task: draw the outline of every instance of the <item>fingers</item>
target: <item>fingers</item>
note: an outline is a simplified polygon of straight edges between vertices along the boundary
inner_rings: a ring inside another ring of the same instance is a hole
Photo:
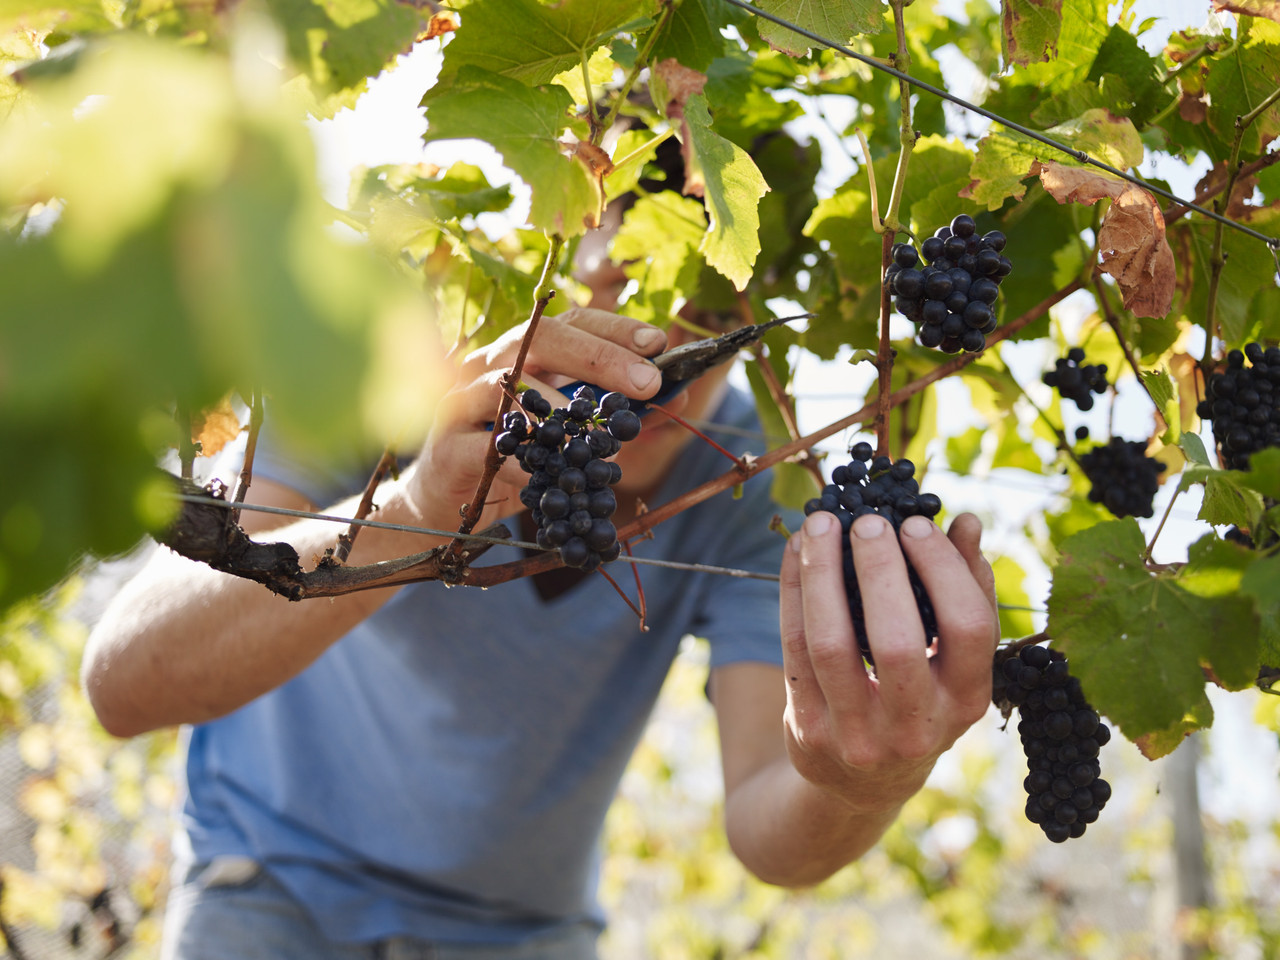
[[[838,721],[844,715],[864,712],[870,692],[866,673],[853,629],[844,582],[842,551],[842,531],[838,520],[829,513],[817,510],[805,520],[801,533],[800,560],[803,607],[803,625],[807,651],[814,675],[833,717]]]
[[[990,565],[983,556],[980,549],[980,541],[982,526],[977,517],[970,513],[963,513],[956,517],[951,526],[948,536],[964,558],[972,574],[987,594],[993,610],[998,611],[994,575]]]
[[[805,633],[800,551],[804,535],[797,530],[791,537],[784,552],[780,575],[780,609],[779,618],[785,680],[787,685],[789,705],[801,717],[812,716],[821,711],[824,701],[809,655]]]
[[[661,372],[647,359],[665,348],[666,338],[662,331],[650,325],[598,309],[576,307],[559,316],[544,318],[539,325],[522,368],[522,378],[561,376],[593,383],[606,390],[621,392],[634,399],[646,399],[656,393],[661,384]],[[522,325],[510,331],[490,346],[468,356],[463,364],[464,379],[477,379],[487,370],[510,369],[516,360],[526,328]]]
[[[972,517],[953,530],[954,540],[944,536],[937,526],[923,517],[911,517],[902,524],[902,546],[928,592],[936,616],[939,633],[937,664],[942,685],[958,693],[983,690],[990,681],[991,657],[998,638],[998,625],[989,569],[978,551],[980,524]]]
[[[891,716],[914,716],[933,700],[931,691],[933,679],[928,660],[926,638],[898,539],[887,519],[871,514],[854,521],[850,539],[863,607],[868,640],[875,662],[881,698]]]

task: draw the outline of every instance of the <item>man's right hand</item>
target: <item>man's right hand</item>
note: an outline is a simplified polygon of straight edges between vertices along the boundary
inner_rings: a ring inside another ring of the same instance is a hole
[[[413,469],[405,478],[405,491],[428,525],[446,528],[456,525],[459,509],[474,495],[492,436],[490,427],[500,403],[503,376],[513,367],[527,327],[527,322],[464,357],[453,387],[440,402],[432,429]],[[569,401],[556,390],[557,385],[580,379],[640,400],[652,397],[662,384],[661,372],[648,360],[664,350],[666,335],[654,326],[600,309],[575,307],[562,314],[541,319],[521,372],[521,382],[538,390],[557,407]],[[507,461],[490,490],[481,526],[519,508],[518,493],[526,479],[515,461]]]

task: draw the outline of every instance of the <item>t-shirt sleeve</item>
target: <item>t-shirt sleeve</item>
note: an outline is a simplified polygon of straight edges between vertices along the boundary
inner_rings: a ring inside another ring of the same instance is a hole
[[[691,632],[709,641],[711,669],[733,662],[750,661],[783,664],[779,630],[779,585],[775,579],[758,579],[709,574]],[[769,496],[772,476],[767,472],[744,485],[743,497],[735,501],[727,491],[712,501],[720,514],[714,523],[723,533],[709,561],[717,566],[777,576],[787,539],[769,527],[773,515],[780,515],[788,530],[796,530],[802,518],[797,511],[782,509]]]

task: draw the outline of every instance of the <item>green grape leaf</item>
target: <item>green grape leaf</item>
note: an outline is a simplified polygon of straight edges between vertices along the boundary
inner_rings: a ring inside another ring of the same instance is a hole
[[[1208,99],[1207,123],[1210,129],[1225,143],[1231,143],[1236,133],[1235,123],[1237,117],[1250,113],[1275,91],[1277,84],[1276,64],[1280,62],[1280,23],[1244,16],[1239,19],[1239,38],[1224,62],[1208,71],[1205,81],[1205,92]],[[1240,148],[1248,155],[1256,154],[1280,133],[1280,103],[1272,103],[1244,132]]]
[[[477,0],[463,8],[461,25],[445,50],[438,85],[447,89],[466,67],[475,67],[534,86],[552,81],[559,74],[577,66],[624,28],[657,10],[654,0],[567,0],[554,6],[534,0]]]
[[[700,250],[707,263],[732,282],[738,291],[745,288],[760,250],[758,204],[769,188],[760,172],[746,151],[711,130],[711,119],[704,94],[689,96],[684,106],[686,161],[693,177],[701,179],[708,216],[708,226]]]
[[[1261,663],[1270,666],[1280,666],[1280,557],[1257,557],[1241,578],[1240,591],[1253,598],[1257,606],[1260,626],[1259,637],[1259,655]]]
[[[1194,465],[1184,470],[1179,481],[1179,490],[1185,490],[1197,483],[1205,484],[1205,492],[1198,518],[1216,526],[1234,525],[1250,528],[1262,512],[1262,502],[1256,491],[1247,488],[1241,481],[1244,475],[1237,472],[1217,470],[1207,465]]]
[[[1134,741],[1142,755],[1149,760],[1157,760],[1173,752],[1189,734],[1202,729],[1206,729],[1213,724],[1214,714],[1211,703],[1206,699],[1202,702],[1196,704],[1181,718],[1166,728],[1139,736]]]
[[[1190,463],[1200,466],[1210,466],[1210,461],[1202,440],[1197,434],[1187,431],[1182,434],[1177,443]]]
[[[971,183],[960,195],[993,211],[999,209],[1007,198],[1022,200],[1027,190],[1026,181],[1033,176],[1032,167],[1046,148],[1020,133],[1001,130],[989,134],[980,141],[970,171]]]
[[[1030,599],[1024,588],[1026,573],[1016,561],[1007,555],[1002,555],[994,560],[991,564],[996,586],[996,594],[1003,606],[999,610],[1001,638],[1019,638],[1031,634],[1034,629],[1030,609],[1009,609],[1009,607],[1031,607]]]
[[[332,115],[338,107],[353,105],[355,96],[365,89],[367,80],[393,64],[398,55],[409,53],[417,37],[426,29],[430,18],[430,8],[386,0],[267,0],[267,8],[285,33],[285,42],[290,59],[306,78],[310,92],[321,102],[311,110],[318,115]]]
[[[981,452],[982,441],[987,431],[979,427],[971,426],[965,432],[947,438],[945,446],[945,454],[948,466],[951,471],[962,476],[970,475],[975,461]]]
[[[644,174],[645,165],[653,160],[661,139],[643,131],[631,130],[625,132],[618,138],[612,161],[614,166],[605,180],[606,197],[610,201],[634,190],[639,180]]]
[[[698,273],[702,261],[697,252],[706,230],[706,217],[702,203],[667,190],[642,197],[626,212],[621,226],[611,242],[610,255],[615,262],[629,262],[625,268],[627,276],[638,281],[640,293],[626,304],[627,315],[636,319],[664,322],[672,316],[679,300],[687,300],[696,289]],[[636,311],[635,304],[644,308]]]
[[[475,138],[488,142],[502,155],[504,162],[530,186],[532,193],[529,220],[536,228],[570,237],[598,224],[603,200],[602,186],[585,161],[576,156],[566,156],[559,138],[570,122],[571,97],[561,86],[535,87],[473,67],[465,67],[448,86],[438,85],[427,92],[421,103],[427,108],[428,127],[424,141]]]
[[[1001,9],[1002,18],[1001,31],[1003,53],[1007,61],[1016,65],[1025,65],[1039,61],[1047,61],[1057,56],[1057,45],[1062,23],[1062,0],[1002,0]]]
[[[775,15],[822,37],[843,43],[858,35],[879,33],[884,27],[885,6],[876,0],[759,0],[760,9]],[[756,21],[761,38],[776,50],[795,56],[805,56],[810,46],[807,39],[787,28],[761,18]]]
[[[722,55],[727,43],[719,30],[731,20],[730,6],[722,0],[683,0],[676,9],[667,27],[656,41],[651,56],[651,62],[673,59],[692,69],[705,72],[716,58]]]
[[[1050,590],[1048,631],[1068,656],[1093,705],[1120,726],[1130,740],[1168,728],[1206,703],[1202,665],[1208,666],[1227,689],[1239,689],[1251,683],[1257,671],[1257,621],[1251,600],[1237,595],[1196,596],[1167,575],[1149,574],[1143,562],[1145,542],[1137,522],[1129,519],[1100,523],[1066,539],[1060,546],[1061,558]]]
[[[1273,323],[1272,314],[1262,313],[1275,286],[1261,280],[1275,276],[1275,262],[1266,245],[1235,230],[1228,229],[1222,233],[1222,249],[1226,259],[1218,285],[1215,314],[1224,340],[1232,347],[1242,346],[1255,326]],[[1189,264],[1191,276],[1190,292],[1185,309],[1187,316],[1201,323],[1207,314],[1210,267],[1215,231],[1214,227],[1199,219],[1189,219],[1177,224],[1178,236],[1173,239],[1180,246],[1180,261]],[[1280,209],[1272,208],[1255,209],[1247,208],[1238,218],[1240,222],[1273,237],[1280,229]]]
[[[914,198],[909,210],[910,224],[919,236],[929,236],[940,226],[948,224],[953,217],[961,213],[977,216],[983,210],[979,204],[958,200],[958,194],[968,184],[974,153],[958,139],[930,135],[918,139],[914,148],[904,187],[904,196]]]
[[[1109,30],[1107,0],[1061,0],[1061,28],[1058,34],[1056,55],[1038,62],[1015,66],[1007,84],[1008,88],[1018,93],[1025,91],[1037,99],[1048,93],[1059,93],[1071,89],[1085,79]],[[1009,112],[1008,98],[999,94],[983,104],[1007,116],[1026,115],[1027,111]]]
[[[1043,462],[1029,442],[1022,438],[1019,432],[1016,418],[1006,418],[999,421],[994,427],[999,439],[991,464],[992,468],[1005,467],[1026,470],[1037,474],[1043,472]]]

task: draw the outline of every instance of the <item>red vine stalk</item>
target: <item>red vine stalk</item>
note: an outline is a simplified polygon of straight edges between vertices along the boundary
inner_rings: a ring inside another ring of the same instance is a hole
[[[262,397],[259,391],[254,390],[250,396],[249,409],[250,414],[244,459],[232,502],[239,504],[244,503],[252,478],[252,473],[258,439],[264,418]],[[240,509],[232,511],[231,521],[238,525],[240,521]]]
[[[658,405],[648,403],[645,408],[650,411],[655,411],[661,413],[677,423],[704,442],[736,464],[740,459],[682,417]]]
[[[890,343],[890,296],[889,285],[882,280],[890,262],[895,233],[892,228],[886,228],[882,238],[882,254],[880,295],[880,334],[876,362],[878,373],[878,398],[876,424],[877,456],[891,456],[889,440],[891,383],[892,379],[893,358]]]
[[[633,603],[617,582],[605,568],[602,566],[596,569],[613,587],[618,594],[630,608],[638,617],[641,631],[646,633],[648,628],[645,624],[645,617],[644,612]]]
[[[372,510],[375,492],[382,481],[394,468],[396,463],[396,456],[393,446],[387,446],[367,483],[353,520],[365,520]],[[335,553],[337,562],[345,564],[361,527],[361,524],[353,523],[348,527],[347,531],[339,535],[337,548]]]

